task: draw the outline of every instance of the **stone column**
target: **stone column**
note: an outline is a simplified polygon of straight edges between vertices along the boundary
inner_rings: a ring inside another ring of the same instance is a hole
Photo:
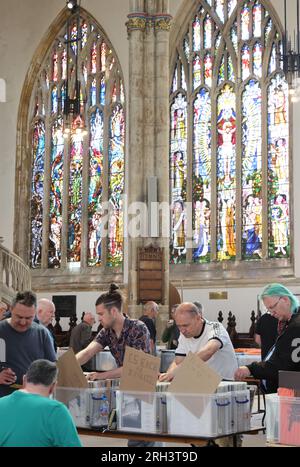
[[[159,203],[165,202],[165,212],[160,217],[159,238],[152,238],[144,235],[140,238],[129,238],[128,250],[129,280],[129,311],[132,316],[139,316],[141,312],[141,306],[137,304],[137,253],[138,247],[151,245],[164,248],[164,296],[160,314],[163,323],[168,319],[169,269],[169,231],[168,226],[169,200],[169,34],[171,17],[168,13],[168,0],[132,0],[130,4],[131,8],[127,25],[129,40],[129,60],[130,64],[129,73],[130,90],[128,123],[129,129],[129,166],[128,207],[133,202],[147,202],[147,177],[156,176],[158,180],[158,199]],[[165,229],[161,220],[165,221]],[[158,331],[163,326],[158,325]],[[129,214],[129,223],[131,218]]]

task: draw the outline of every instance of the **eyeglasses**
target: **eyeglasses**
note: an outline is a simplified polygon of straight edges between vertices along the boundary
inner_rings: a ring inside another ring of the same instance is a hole
[[[274,311],[278,304],[282,298],[283,297],[279,297],[279,298],[276,303],[266,309],[270,312]]]

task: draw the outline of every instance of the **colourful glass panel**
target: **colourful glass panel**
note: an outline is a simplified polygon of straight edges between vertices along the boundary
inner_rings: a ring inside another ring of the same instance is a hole
[[[230,34],[231,40],[235,50],[236,54],[238,53],[238,42],[237,29],[236,22],[235,24],[232,28]]]
[[[204,72],[205,84],[210,87],[211,87],[212,83],[212,78],[213,64],[213,60],[211,54],[209,54],[209,53],[205,55],[204,60]]]
[[[117,100],[117,91],[116,82],[113,87],[112,94],[112,102],[116,102]]]
[[[249,27],[250,21],[250,11],[248,6],[245,6],[241,11],[241,39],[244,40],[248,40],[250,37]]]
[[[187,180],[187,104],[186,97],[179,93],[171,106],[171,119],[170,146],[171,152],[170,156],[171,196],[171,242],[170,261],[173,263],[180,263],[185,262],[186,258],[185,233],[186,229],[186,208],[185,204],[186,200]]]
[[[273,73],[276,69],[276,46],[277,45],[273,44],[271,53],[270,57],[269,68],[269,74]]]
[[[187,35],[184,40],[184,51],[187,61],[189,61],[190,53],[189,39]]]
[[[201,65],[200,58],[197,54],[194,58],[193,63],[193,88],[196,89],[201,83]]]
[[[199,51],[201,46],[201,38],[200,19],[197,17],[196,17],[193,23],[193,51]]]
[[[85,46],[87,42],[88,30],[88,26],[86,22],[84,20],[81,27],[81,48],[82,50]]]
[[[120,83],[120,102],[123,103],[125,102],[125,96],[123,83]]]
[[[31,189],[31,236],[30,243],[31,247],[30,256],[30,263],[32,268],[41,268],[42,238],[43,216],[44,186],[44,175],[45,153],[45,126],[44,122],[40,120],[41,121],[36,122],[33,133],[32,142],[32,151],[33,155]]]
[[[233,82],[235,81],[235,78],[233,65],[232,61],[231,56],[228,56],[228,63],[227,67],[228,79],[229,80]]]
[[[193,261],[199,263],[210,262],[211,240],[211,99],[208,91],[202,88],[198,93],[194,102],[193,117],[194,122],[193,127]]]
[[[253,7],[253,36],[256,37],[260,37],[262,32],[261,26],[262,14],[262,7],[260,3],[258,2],[256,2]]]
[[[62,53],[61,61],[62,75],[62,79],[65,80],[67,76],[67,54],[65,48]]]
[[[104,75],[101,79],[100,88],[100,105],[104,106],[105,104],[106,88]],[[122,98],[121,101],[122,103]],[[124,99],[124,96],[123,97]]]
[[[260,259],[262,256],[262,146],[262,127],[262,118],[261,89],[258,82],[254,80],[250,80],[245,89],[242,96],[242,173],[242,217],[243,221],[242,232],[242,255],[243,259]]]
[[[234,8],[236,7],[237,1],[238,0],[228,0],[228,17],[230,17],[233,12]]]
[[[82,73],[84,80],[85,84],[87,83],[88,73],[87,69],[87,65],[85,61],[82,65]]]
[[[223,54],[219,70],[218,79],[218,85],[222,83],[224,81],[225,77],[225,61],[224,56]]]
[[[91,50],[91,73],[93,73],[93,74],[97,72],[97,47],[96,43],[94,43]]]
[[[172,92],[176,92],[178,88],[178,66],[176,66],[173,77],[172,86]]]
[[[51,137],[50,176],[50,205],[49,228],[48,264],[48,268],[59,268],[61,264],[61,245],[62,223],[63,195],[64,156],[64,148],[63,125],[62,119],[60,118],[53,124],[51,132]]]
[[[184,67],[182,63],[181,68],[181,85],[182,89],[186,91],[187,89],[186,77],[185,76]]]
[[[212,46],[212,39],[213,27],[213,23],[211,17],[208,15],[207,15],[204,21],[204,48],[211,48]]]
[[[217,134],[218,138],[217,147],[217,199],[218,203],[217,210],[217,256],[218,260],[231,260],[235,259],[236,253],[236,214],[235,210],[236,202],[236,112],[235,95],[232,88],[226,84],[217,99]]]
[[[90,91],[90,104],[91,106],[95,106],[96,104],[96,96],[97,92],[96,85],[96,78],[94,78],[91,84]]]
[[[55,82],[59,81],[58,80],[58,55],[56,51],[55,51],[53,55],[52,73],[52,80]]]
[[[107,47],[105,42],[102,42],[100,50],[101,66],[101,71],[105,71],[106,69],[106,61]]]
[[[269,216],[269,255],[271,258],[278,257],[290,257],[290,249],[289,236],[290,232],[289,217],[289,155],[289,131],[288,86],[285,80],[281,75],[277,74],[271,81],[268,91],[268,194]]]
[[[51,108],[52,114],[56,113],[58,109],[58,92],[56,84],[54,87],[53,85],[51,96]]]
[[[70,159],[70,169],[69,192],[68,223],[68,245],[67,258],[69,262],[80,262],[81,256],[81,244],[82,222],[82,178],[83,156],[83,136],[80,134],[74,133],[71,138]]]
[[[273,25],[272,21],[273,20],[269,19],[265,28],[265,44],[267,44],[269,38]]]
[[[222,22],[224,22],[224,0],[215,0],[215,9],[217,14]]]
[[[77,55],[77,36],[77,25],[75,24],[74,23],[71,29],[70,36],[71,43],[70,41],[70,44],[72,49],[75,55]]]
[[[123,205],[122,196],[124,192],[124,164],[125,132],[124,111],[122,107],[118,105],[114,110],[110,120],[109,164],[109,207],[110,207],[108,223],[108,239],[107,266],[114,267],[121,265],[123,258],[123,234],[124,228]]]
[[[104,212],[102,202],[103,180],[103,142],[104,134],[103,129],[104,125],[103,114],[98,108],[96,111],[91,114],[90,123],[90,141],[89,188],[88,211],[88,237],[89,241],[88,248],[88,266],[97,266],[101,265],[101,251],[103,235],[102,236],[103,224],[103,216]]]
[[[250,73],[250,55],[249,46],[245,44],[242,48],[241,53],[241,63],[242,75],[242,79],[245,80],[249,77]]]
[[[263,49],[261,44],[260,43],[256,43],[254,46],[253,53],[253,74],[260,78],[262,75],[262,53]]]

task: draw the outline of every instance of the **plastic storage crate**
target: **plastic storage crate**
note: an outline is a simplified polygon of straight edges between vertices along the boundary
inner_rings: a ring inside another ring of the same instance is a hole
[[[228,434],[232,432],[232,403],[231,392],[225,393],[208,395],[204,394],[179,394],[167,393],[167,409],[168,433],[172,434],[211,437],[221,434]]]
[[[167,424],[166,419],[166,395],[163,393],[128,392],[123,391],[116,391],[117,428],[118,430],[122,431],[151,433],[160,433],[166,431]]]

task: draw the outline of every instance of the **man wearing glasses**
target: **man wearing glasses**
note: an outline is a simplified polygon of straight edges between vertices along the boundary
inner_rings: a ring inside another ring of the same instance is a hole
[[[296,371],[300,371],[300,358],[296,358],[300,351],[300,313],[299,302],[297,298],[291,291],[281,284],[273,283],[265,287],[260,297],[268,311],[271,315],[278,319],[281,329],[274,345],[266,356],[263,362],[254,362],[249,365],[238,368],[235,373],[235,380],[242,380],[251,376],[257,379],[265,380],[267,392],[276,392],[278,387],[278,376],[279,370]],[[299,347],[299,351],[297,354],[297,347]]]

